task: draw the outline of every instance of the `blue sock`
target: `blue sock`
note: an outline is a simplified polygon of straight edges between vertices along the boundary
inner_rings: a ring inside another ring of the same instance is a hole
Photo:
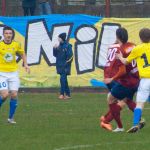
[[[135,126],[139,124],[141,117],[142,113],[142,109],[140,108],[135,108],[134,113],[133,125]]]
[[[9,115],[9,119],[12,119],[14,115],[15,111],[17,107],[17,99],[11,99],[10,102],[10,108]]]
[[[4,101],[0,95],[0,107],[1,107]]]

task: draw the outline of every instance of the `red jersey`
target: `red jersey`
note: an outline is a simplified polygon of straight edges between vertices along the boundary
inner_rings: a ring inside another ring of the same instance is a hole
[[[107,55],[107,60],[106,64],[104,68],[104,78],[111,78],[116,75],[116,74],[119,70],[119,67],[124,66],[124,65],[120,60],[115,58],[116,53],[120,53],[120,45],[118,44],[113,44],[113,45],[109,47]]]
[[[129,88],[136,87],[137,87],[139,83],[139,76],[137,68],[136,62],[133,60],[130,64],[126,65],[126,74],[118,79],[117,82],[118,82],[122,85],[126,87],[131,87]],[[134,44],[130,43],[125,43],[127,44],[123,44],[120,48],[121,51],[123,55],[123,57],[127,58],[126,57],[130,54],[131,50],[136,46]]]

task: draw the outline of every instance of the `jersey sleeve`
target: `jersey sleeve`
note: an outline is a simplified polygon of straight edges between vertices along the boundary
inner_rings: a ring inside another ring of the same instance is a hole
[[[21,44],[19,43],[17,43],[16,46],[17,50],[17,54],[21,55],[25,52],[24,51],[21,47]]]
[[[131,52],[127,58],[127,60],[126,58],[127,62],[132,62],[132,60],[136,59],[139,55],[138,47],[134,47],[136,48],[133,48]]]
[[[126,67],[123,65],[122,64],[119,68],[118,72],[113,76],[113,80],[115,80],[126,74]]]

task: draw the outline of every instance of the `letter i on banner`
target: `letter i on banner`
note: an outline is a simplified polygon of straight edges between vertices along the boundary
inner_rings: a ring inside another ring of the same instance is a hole
[[[96,66],[100,68],[103,68],[105,66],[107,59],[107,55],[108,47],[112,44],[114,44],[116,40],[116,30],[121,26],[120,24],[112,23],[104,23],[102,26],[102,28],[99,41],[97,56],[96,61]]]
[[[88,72],[94,71],[95,67],[95,61],[96,43],[97,36],[98,34],[97,29],[92,26],[86,25],[82,25],[76,30],[75,35],[76,40],[75,47],[75,61],[77,72],[78,74],[82,74]]]

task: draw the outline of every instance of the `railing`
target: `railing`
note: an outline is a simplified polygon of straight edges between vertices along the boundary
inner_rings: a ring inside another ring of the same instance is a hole
[[[101,5],[106,3],[106,0],[56,0],[56,4],[61,5]],[[150,0],[110,0],[110,4],[125,3],[125,4],[127,3],[131,4],[130,3],[138,4],[142,4],[146,2],[148,3],[149,2],[150,4]]]

